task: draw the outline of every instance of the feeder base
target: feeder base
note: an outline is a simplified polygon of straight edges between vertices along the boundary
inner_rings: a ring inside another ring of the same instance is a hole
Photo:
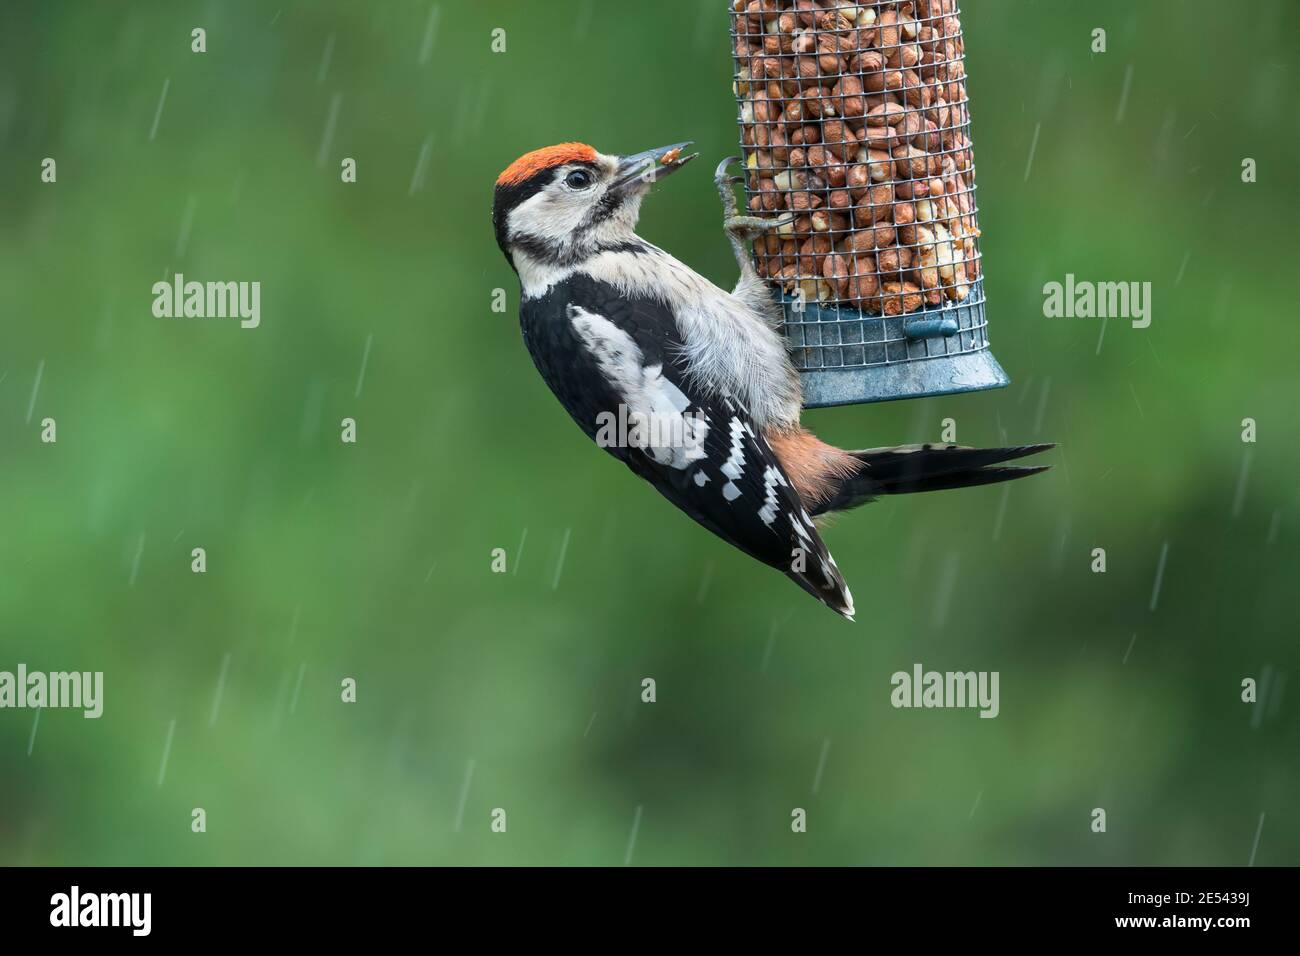
[[[962,393],[1005,387],[1011,381],[986,347],[978,351],[863,368],[819,369],[801,373],[805,409]]]

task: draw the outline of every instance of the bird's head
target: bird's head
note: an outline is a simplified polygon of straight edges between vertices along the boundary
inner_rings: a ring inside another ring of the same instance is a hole
[[[496,182],[493,217],[497,241],[517,271],[522,259],[539,266],[576,265],[603,248],[614,247],[633,238],[642,198],[652,184],[680,168],[697,154],[681,155],[689,141],[625,156],[606,155],[583,143],[565,143],[528,152],[505,169]]]

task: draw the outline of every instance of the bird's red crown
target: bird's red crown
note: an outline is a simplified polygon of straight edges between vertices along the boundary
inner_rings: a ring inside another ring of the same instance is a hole
[[[582,143],[570,142],[542,148],[527,153],[516,160],[502,172],[497,181],[497,186],[514,186],[526,181],[541,171],[572,162],[596,162],[597,152],[593,147]]]

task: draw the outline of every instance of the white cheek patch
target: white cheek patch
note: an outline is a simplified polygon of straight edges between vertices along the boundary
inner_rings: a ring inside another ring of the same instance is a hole
[[[704,443],[709,426],[703,417],[688,413],[690,400],[675,384],[663,376],[661,364],[644,365],[642,351],[629,334],[604,317],[570,304],[569,315],[576,334],[592,356],[601,372],[610,382],[626,406],[626,445],[644,450],[659,464],[681,469],[705,457]]]
[[[589,210],[589,204],[575,195],[566,194],[554,186],[548,185],[517,206],[509,215],[509,234],[514,235],[528,235],[555,243],[562,242],[573,233]]]

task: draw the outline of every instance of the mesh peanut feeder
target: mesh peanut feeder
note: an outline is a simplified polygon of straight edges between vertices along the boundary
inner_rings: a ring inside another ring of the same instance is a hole
[[[774,222],[754,243],[755,264],[781,301],[792,357],[802,376],[806,406],[816,407],[955,393],[1005,386],[1009,380],[989,351],[961,27],[956,0],[908,0],[850,3],[840,0],[731,0],[731,25],[747,204],[751,214]]]

